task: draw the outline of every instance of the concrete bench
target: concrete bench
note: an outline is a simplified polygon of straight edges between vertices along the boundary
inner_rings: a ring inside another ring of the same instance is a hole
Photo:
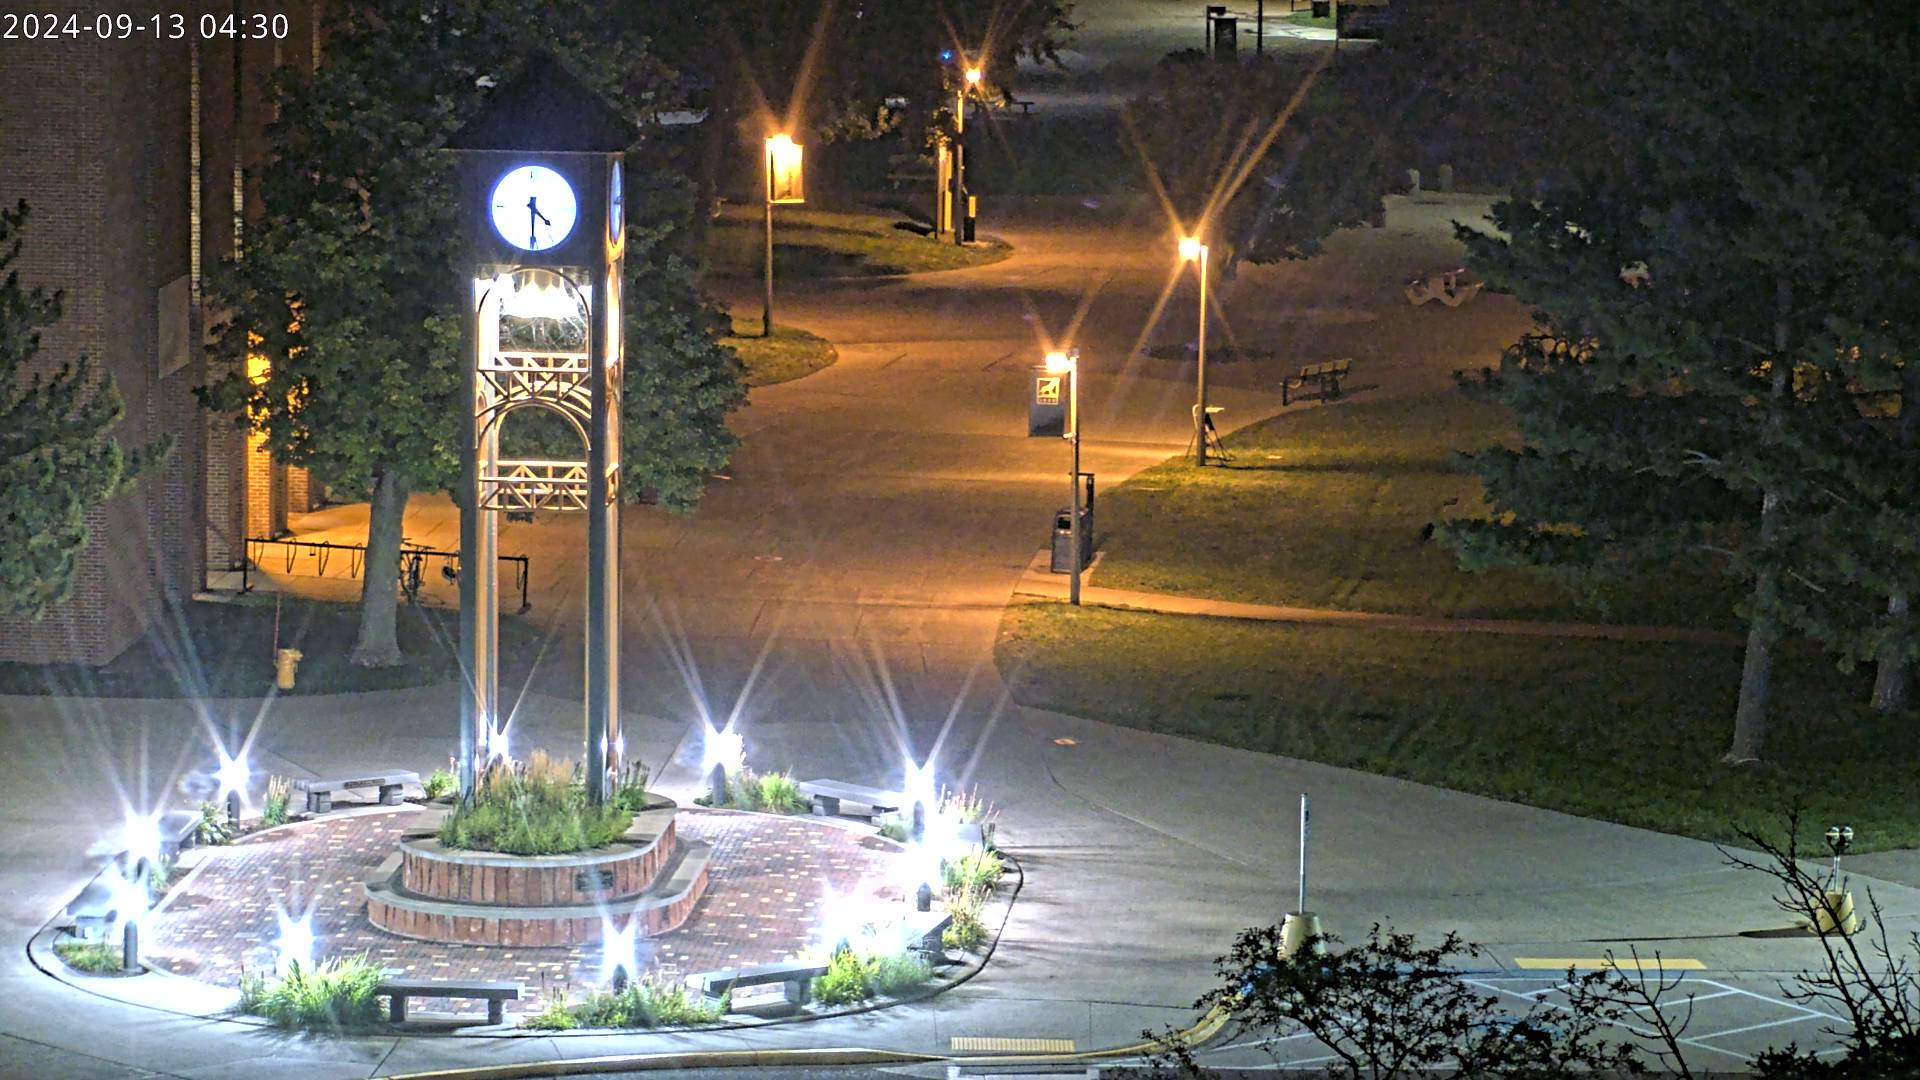
[[[300,780],[293,781],[293,788],[306,794],[308,812],[316,815],[331,811],[334,793],[343,790],[369,788],[377,788],[381,805],[400,805],[403,786],[407,784],[420,785],[418,772],[396,770],[348,778]]]
[[[76,936],[86,940],[100,940],[119,920],[119,893],[100,878],[95,877],[62,909]]]
[[[416,997],[459,999],[480,999],[487,1001],[487,1024],[497,1026],[505,1023],[504,1006],[506,1002],[520,999],[523,987],[520,983],[480,981],[462,982],[446,982],[422,979],[388,977],[382,980],[375,989],[375,995],[389,997],[389,1020],[395,1024],[407,1021],[409,998]]]
[[[812,798],[813,813],[832,817],[841,814],[843,802],[869,807],[868,817],[901,810],[906,800],[901,793],[825,779],[801,781],[796,786],[799,792]]]
[[[1341,381],[1349,376],[1352,363],[1351,358],[1300,367],[1297,375],[1282,382],[1283,405],[1290,404],[1293,391],[1313,385],[1319,387],[1322,395],[1329,399],[1339,399],[1341,391]]]
[[[1418,306],[1432,300],[1437,300],[1449,307],[1457,307],[1474,298],[1484,287],[1484,282],[1470,281],[1464,268],[1450,271],[1414,277],[1405,284],[1404,293],[1411,304]]]
[[[783,985],[786,1004],[798,1007],[805,1004],[809,997],[811,980],[826,974],[827,964],[796,960],[697,973],[687,976],[687,983],[700,994],[705,1001],[716,1002],[738,988],[779,984]]]
[[[909,913],[897,926],[902,947],[924,953],[938,953],[944,951],[942,934],[952,923],[952,913],[942,910]]]

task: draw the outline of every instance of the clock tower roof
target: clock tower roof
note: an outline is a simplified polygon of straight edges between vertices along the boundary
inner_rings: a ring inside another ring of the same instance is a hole
[[[627,150],[637,138],[637,126],[594,91],[588,89],[550,55],[539,54],[529,58],[518,73],[488,93],[478,112],[447,141],[448,150],[612,153]]]

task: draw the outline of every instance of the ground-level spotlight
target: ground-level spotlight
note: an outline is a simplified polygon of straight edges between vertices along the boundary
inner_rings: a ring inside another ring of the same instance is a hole
[[[927,813],[937,808],[937,790],[935,780],[934,762],[930,759],[924,764],[917,764],[910,760],[906,761],[902,789],[912,837],[917,840],[924,836]]]
[[[124,872],[130,878],[141,878],[158,860],[162,852],[162,841],[158,815],[138,815],[128,812],[123,825],[121,840],[127,865]]]
[[[631,983],[638,968],[638,939],[640,920],[637,916],[629,916],[624,925],[617,924],[611,916],[602,915],[603,979],[615,993],[625,991]]]
[[[235,756],[229,756],[225,751],[220,750],[220,762],[215,771],[215,779],[218,786],[217,799],[224,800],[230,824],[237,826],[241,816],[242,796],[250,778],[250,770],[244,751]]]
[[[282,977],[296,970],[312,970],[315,940],[311,925],[311,910],[296,918],[283,908],[275,910],[278,929],[275,944],[276,970]]]

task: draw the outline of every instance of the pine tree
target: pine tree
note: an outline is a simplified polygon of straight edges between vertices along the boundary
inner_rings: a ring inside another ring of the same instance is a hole
[[[23,200],[12,211],[0,210],[0,335],[0,613],[38,619],[69,594],[78,557],[89,541],[86,512],[123,489],[137,472],[139,464],[120,449],[109,433],[123,414],[123,404],[111,377],[97,371],[84,355],[48,367],[37,362],[43,331],[61,318],[61,293],[24,285],[13,265],[20,254],[30,210]]]
[[[1504,237],[1464,232],[1473,267],[1539,310],[1548,333],[1522,341],[1504,360],[1498,385],[1519,419],[1525,446],[1476,456],[1496,516],[1446,530],[1467,562],[1514,561],[1577,577],[1629,554],[1712,555],[1749,590],[1739,610],[1749,628],[1728,763],[1754,762],[1764,750],[1774,651],[1784,632],[1799,628],[1832,645],[1858,621],[1859,581],[1827,597],[1809,587],[1846,578],[1833,568],[1848,552],[1872,554],[1873,539],[1851,529],[1879,481],[1862,472],[1861,329],[1912,317],[1862,281],[1889,246],[1910,245],[1911,222],[1878,187],[1911,188],[1911,169],[1894,156],[1874,89],[1898,80],[1875,52],[1874,13],[1828,0],[1796,0],[1754,8],[1720,0],[1681,5],[1632,0],[1617,15],[1635,28],[1628,121],[1649,134],[1634,166],[1531,201],[1509,200],[1494,215]]]

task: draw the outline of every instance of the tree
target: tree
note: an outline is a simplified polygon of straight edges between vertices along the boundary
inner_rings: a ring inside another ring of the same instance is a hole
[[[77,557],[90,541],[86,513],[126,487],[139,472],[141,456],[124,453],[109,433],[123,415],[123,405],[111,376],[98,372],[85,356],[59,362],[49,370],[36,362],[42,331],[60,320],[62,293],[24,285],[13,265],[20,254],[30,210],[23,199],[12,211],[0,210],[0,344],[0,613],[38,619],[70,593]]]
[[[250,226],[240,258],[211,285],[215,307],[226,310],[212,349],[225,374],[205,389],[203,400],[263,434],[280,459],[304,466],[335,489],[371,495],[360,626],[351,662],[369,667],[399,664],[394,581],[408,493],[456,486],[459,442],[459,305],[450,160],[440,147],[479,106],[486,86],[507,80],[535,42],[634,116],[674,106],[665,74],[629,41],[600,36],[592,5],[574,1],[539,5],[404,0],[330,6],[324,64],[311,74],[283,68],[269,83],[275,153],[260,179],[263,218]],[[683,238],[689,200],[665,198],[675,183],[633,170],[648,181],[631,193],[624,336],[628,357],[625,427],[629,498],[651,489],[677,509],[693,505],[708,474],[726,461],[735,446],[725,417],[744,400],[737,357],[718,344],[719,320],[696,289]]]
[[[1453,524],[1444,531],[1469,566],[1503,560],[1575,576],[1603,571],[1623,554],[1714,555],[1749,591],[1739,610],[1748,632],[1728,764],[1755,762],[1763,753],[1775,646],[1797,624],[1829,640],[1840,630],[1806,599],[1806,586],[1828,575],[1834,550],[1855,550],[1825,478],[1854,472],[1859,459],[1858,328],[1899,317],[1882,296],[1860,287],[1864,251],[1880,251],[1890,235],[1889,200],[1866,189],[1896,181],[1901,170],[1875,141],[1887,128],[1865,115],[1882,107],[1871,96],[1783,94],[1781,87],[1852,86],[1877,65],[1867,14],[1827,0],[1797,0],[1758,12],[1724,2],[1670,5],[1634,0],[1618,16],[1635,27],[1629,124],[1646,134],[1632,170],[1610,172],[1495,209],[1499,236],[1462,229],[1472,267],[1537,309],[1547,333],[1527,337],[1504,357],[1497,385],[1519,420],[1525,445],[1474,456],[1494,511],[1491,520]]]
[[[1242,259],[1258,263],[1311,257],[1336,229],[1380,221],[1384,196],[1406,189],[1408,168],[1420,168],[1429,181],[1443,163],[1477,185],[1530,191],[1602,172],[1622,172],[1639,140],[1624,110],[1622,19],[1597,4],[1486,0],[1464,5],[1446,0],[1396,0],[1382,40],[1370,49],[1341,53],[1269,52],[1256,61],[1227,64],[1209,61],[1196,51],[1175,53],[1159,65],[1147,92],[1127,107],[1138,151],[1184,222],[1208,218],[1218,242],[1230,245],[1226,270]]]

